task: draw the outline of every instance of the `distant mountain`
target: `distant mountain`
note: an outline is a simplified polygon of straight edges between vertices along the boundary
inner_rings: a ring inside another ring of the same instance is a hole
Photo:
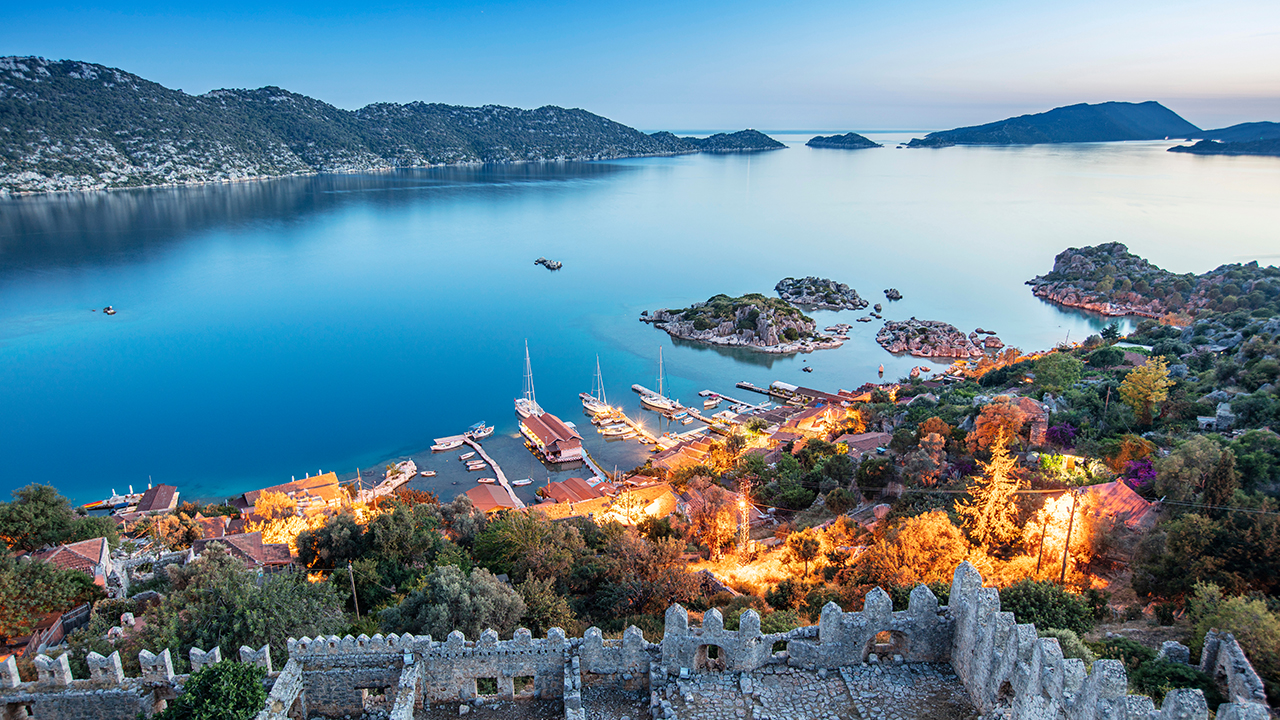
[[[253,90],[217,90],[195,97],[117,69],[88,63],[27,57],[0,57],[0,193],[98,189],[194,183],[329,172],[352,172],[453,163],[592,160],[712,151],[761,150],[784,146],[759,132],[746,131],[703,139],[680,138],[670,133],[647,134],[583,110],[550,106],[529,110],[498,106],[466,107],[416,102],[403,105],[380,102],[352,112],[272,86]]]
[[[1219,129],[1203,131],[1187,135],[1187,139],[1202,139],[1215,140],[1223,142],[1250,142],[1254,141],[1280,139],[1280,123],[1274,122],[1249,122],[1235,125]]]
[[[1044,113],[1025,115],[988,124],[931,133],[923,139],[913,139],[907,147],[945,147],[955,145],[1010,145],[1164,139],[1170,137],[1182,138],[1201,130],[1157,102],[1149,101],[1141,103],[1110,102],[1092,105],[1080,104],[1057,108]]]
[[[850,149],[857,149],[882,147],[884,146],[856,133],[850,132],[843,135],[821,136],[815,136],[806,143],[807,146],[817,148]]]
[[[1280,138],[1247,142],[1220,142],[1213,140],[1202,140],[1190,146],[1177,146],[1169,148],[1169,152],[1175,152],[1206,155],[1243,155],[1280,156]]]

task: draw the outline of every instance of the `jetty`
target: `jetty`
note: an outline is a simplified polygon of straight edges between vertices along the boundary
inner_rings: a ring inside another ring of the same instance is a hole
[[[380,497],[391,495],[396,490],[410,481],[419,472],[416,464],[411,460],[406,460],[395,464],[387,473],[384,480],[370,488],[364,488],[362,482],[357,494],[358,500],[362,502],[370,502]]]
[[[522,509],[527,506],[516,495],[499,465],[486,453],[480,443],[473,439],[462,435],[438,439],[442,441],[460,440],[471,446],[492,469],[496,475],[498,483],[505,489],[515,508]]]

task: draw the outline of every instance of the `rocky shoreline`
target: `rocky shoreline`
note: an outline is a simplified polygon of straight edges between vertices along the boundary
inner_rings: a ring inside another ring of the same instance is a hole
[[[783,300],[798,306],[832,310],[859,310],[867,307],[870,303],[859,296],[856,290],[843,283],[838,283],[829,279],[809,276],[799,279],[788,277],[778,282],[774,289]]]
[[[816,322],[785,301],[756,294],[749,294],[738,298],[718,295],[688,308],[672,310],[665,308],[641,314],[640,321],[649,323],[676,338],[720,346],[737,347],[770,354],[794,354],[841,347],[848,336],[842,335],[825,336],[816,332]]]
[[[877,342],[888,351],[895,354],[908,354],[918,357],[947,358],[980,358],[989,350],[998,350],[1004,347],[1004,343],[990,331],[978,329],[966,335],[953,325],[939,321],[919,320],[913,317],[906,321],[887,321],[876,337]]]

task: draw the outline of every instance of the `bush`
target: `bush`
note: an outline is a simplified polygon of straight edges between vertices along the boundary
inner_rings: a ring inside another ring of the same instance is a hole
[[[1097,658],[1090,648],[1083,642],[1074,631],[1063,629],[1048,629],[1039,631],[1039,637],[1045,638],[1052,637],[1058,640],[1064,658],[1074,658],[1082,660],[1089,667]]]
[[[1124,360],[1124,353],[1120,349],[1108,346],[1094,351],[1090,353],[1086,356],[1086,360],[1091,367],[1103,369],[1119,365]]]
[[[183,693],[169,703],[165,710],[153,716],[153,720],[249,720],[265,707],[267,696],[263,683],[265,669],[254,665],[228,660],[204,668],[192,674],[185,685]]]
[[[1103,642],[1091,644],[1091,648],[1097,657],[1120,660],[1125,666],[1126,670],[1131,673],[1137,670],[1142,664],[1153,660],[1158,655],[1156,651],[1135,641],[1128,638],[1117,636],[1107,637]]]
[[[1169,690],[1180,688],[1198,688],[1203,692],[1210,708],[1216,708],[1224,699],[1209,675],[1189,665],[1152,660],[1144,663],[1129,675],[1130,686],[1141,693],[1148,695],[1158,704]]]
[[[914,586],[898,585],[891,585],[885,589],[891,597],[894,611],[906,611],[909,607],[910,593],[914,590]],[[925,584],[938,600],[940,606],[949,604],[950,584],[939,581],[935,581]]]
[[[1077,594],[1069,592],[1049,581],[1024,580],[1000,590],[1001,609],[1013,612],[1018,623],[1034,623],[1038,629],[1067,629],[1082,635],[1095,625],[1093,612],[1085,598]]]

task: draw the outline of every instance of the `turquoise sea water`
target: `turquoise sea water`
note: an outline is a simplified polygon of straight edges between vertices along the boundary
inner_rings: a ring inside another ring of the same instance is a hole
[[[324,469],[348,476],[408,456],[441,475],[414,484],[450,496],[475,484],[452,453],[424,453],[433,440],[485,419],[499,428],[485,445],[512,478],[549,476],[520,446],[511,400],[521,392],[524,340],[529,340],[540,403],[568,420],[583,420],[576,393],[590,389],[597,354],[611,398],[639,414],[631,383],[654,386],[659,345],[664,348],[670,389],[689,404],[706,388],[756,400],[734,383],[782,380],[832,390],[871,381],[882,362],[890,379],[922,361],[891,357],[872,340],[879,323],[854,324],[853,341],[837,350],[784,358],[677,343],[637,319],[640,310],[682,306],[718,293],[770,292],[781,277],[814,274],[848,282],[873,303],[892,285],[906,297],[885,307],[886,318],[916,317],[996,330],[1007,343],[1031,350],[1096,332],[1106,321],[1036,301],[1023,282],[1051,268],[1054,255],[1067,247],[1119,240],[1163,267],[1182,272],[1280,255],[1280,161],[1270,158],[1195,157],[1164,152],[1169,142],[899,151],[891,143],[908,136],[880,135],[884,150],[809,150],[802,136],[781,135],[789,149],[755,155],[701,155],[594,163],[443,168],[361,176],[327,176],[201,187],[0,199],[0,490],[49,481],[80,502],[154,481],[177,484],[186,496],[221,497]],[[636,443],[605,443],[581,421],[589,449],[603,465],[633,466],[647,455]],[[531,263],[539,255],[565,262],[555,274]],[[815,313],[821,327],[857,314]],[[89,311],[111,304],[119,315]]]

